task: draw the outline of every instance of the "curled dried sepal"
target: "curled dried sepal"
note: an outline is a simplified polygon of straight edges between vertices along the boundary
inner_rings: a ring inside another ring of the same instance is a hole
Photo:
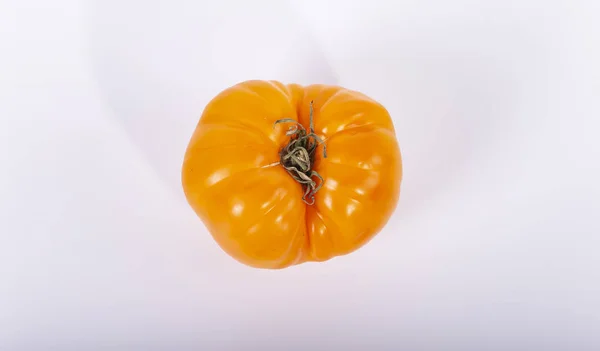
[[[309,123],[309,131],[307,132],[304,126],[294,119],[282,119],[278,120],[273,124],[288,123],[295,123],[286,131],[286,135],[291,137],[291,141],[280,151],[280,163],[293,178],[304,187],[304,193],[302,200],[309,205],[313,205],[315,201],[314,195],[322,186],[324,181],[321,175],[312,169],[314,161],[314,153],[320,144],[323,146],[323,156],[327,158],[326,146],[321,138],[314,133],[313,108],[313,101],[310,102]],[[319,182],[314,181],[314,177],[318,178]]]

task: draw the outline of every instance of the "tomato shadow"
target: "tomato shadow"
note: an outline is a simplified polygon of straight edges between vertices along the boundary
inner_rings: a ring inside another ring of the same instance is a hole
[[[240,81],[251,79],[276,79],[286,82],[310,83],[315,81],[333,84],[337,82],[336,76],[308,28],[302,24],[283,1],[264,2],[259,5],[230,0],[220,2],[160,1],[146,2],[137,0],[113,1],[95,1],[89,11],[88,26],[91,44],[89,53],[100,91],[115,119],[123,128],[164,183],[183,199],[180,184],[180,169],[186,146],[205,104],[221,90]]]

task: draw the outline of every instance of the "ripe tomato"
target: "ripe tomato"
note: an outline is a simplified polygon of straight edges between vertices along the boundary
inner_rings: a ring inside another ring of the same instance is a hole
[[[295,84],[285,85],[279,82],[254,80],[240,83],[221,92],[207,105],[194,132],[186,152],[182,170],[182,184],[188,202],[223,250],[238,261],[252,267],[277,269],[309,261],[323,261],[355,251],[376,235],[388,221],[398,202],[402,172],[401,155],[390,116],[382,105],[360,93],[335,86],[318,85],[302,86]]]

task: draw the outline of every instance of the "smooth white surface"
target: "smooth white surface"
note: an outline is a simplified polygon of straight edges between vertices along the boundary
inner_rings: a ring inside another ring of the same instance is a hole
[[[385,1],[219,1],[209,5],[202,1],[80,0],[2,0],[0,12],[0,350],[437,350],[600,350],[600,102],[600,4],[596,1],[475,1],[463,0]],[[254,78],[304,83],[335,83],[365,92],[385,104],[395,119],[404,158],[405,173],[401,203],[386,229],[360,252],[322,264],[308,264],[281,271],[253,270],[240,265],[221,252],[184,201],[178,178],[183,152],[202,108],[216,92],[241,80]]]

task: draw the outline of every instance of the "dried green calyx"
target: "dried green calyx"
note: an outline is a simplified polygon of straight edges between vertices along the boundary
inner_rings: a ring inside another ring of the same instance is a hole
[[[312,100],[310,104],[309,121],[310,121],[309,132],[297,121],[293,119],[281,119],[276,121],[275,125],[282,123],[294,123],[285,134],[290,137],[290,142],[280,151],[280,163],[283,167],[289,173],[291,177],[303,186],[304,192],[302,199],[306,204],[311,205],[315,202],[315,193],[320,189],[324,182],[324,180],[319,173],[313,170],[315,152],[319,145],[323,145],[323,157],[327,158],[326,146],[323,141],[314,131],[313,113],[314,113]]]

